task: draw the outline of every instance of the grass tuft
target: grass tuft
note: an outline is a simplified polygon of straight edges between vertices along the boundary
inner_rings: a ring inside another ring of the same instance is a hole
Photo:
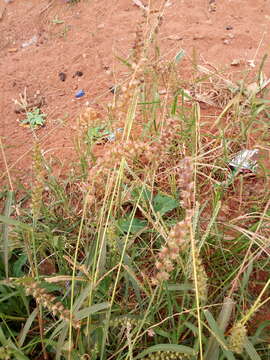
[[[58,176],[52,161],[36,140],[33,150],[32,183],[30,190],[14,186],[6,161],[4,144],[0,143],[7,174],[5,191],[0,192],[2,233],[0,268],[1,279],[0,284],[0,359],[52,359],[135,360],[204,359],[208,360],[231,359],[269,359],[269,324],[262,319],[262,309],[266,309],[269,301],[269,224],[270,220],[269,161],[269,118],[268,81],[263,72],[264,59],[259,69],[259,74],[248,74],[237,82],[223,71],[214,71],[194,63],[192,78],[183,80],[185,51],[181,50],[169,60],[162,58],[158,43],[159,31],[163,21],[162,12],[146,8],[136,30],[135,40],[128,57],[120,60],[127,66],[127,73],[100,112],[93,107],[84,109],[78,119],[73,141],[77,159],[63,177]],[[229,164],[242,149],[259,149],[256,172],[230,168]]]

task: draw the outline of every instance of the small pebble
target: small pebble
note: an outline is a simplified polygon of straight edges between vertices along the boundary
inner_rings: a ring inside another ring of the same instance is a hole
[[[232,30],[234,28],[230,25],[226,27],[226,30]]]

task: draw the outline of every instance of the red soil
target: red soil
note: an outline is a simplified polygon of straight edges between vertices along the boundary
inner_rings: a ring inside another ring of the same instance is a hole
[[[97,107],[112,96],[108,88],[115,83],[114,77],[106,74],[105,68],[113,70],[118,80],[123,72],[115,55],[125,58],[130,54],[136,30],[136,23],[141,20],[142,10],[131,0],[82,0],[75,4],[68,4],[63,0],[14,0],[7,4],[5,0],[0,0],[0,78],[1,96],[0,101],[1,119],[0,132],[9,169],[14,180],[18,178],[25,181],[31,165],[31,149],[36,136],[40,139],[48,157],[52,154],[56,155],[64,162],[69,163],[74,150],[72,139],[76,116],[83,108],[87,102]],[[264,53],[268,51],[268,42],[270,22],[270,3],[265,0],[216,0],[216,2],[205,0],[168,0],[165,7],[163,24],[160,31],[160,46],[165,58],[173,58],[182,47],[188,55],[179,66],[184,76],[194,49],[198,55],[198,62],[204,65],[209,64],[220,69],[228,67],[236,73],[248,68],[247,60],[254,60],[258,67]],[[30,129],[19,126],[17,119],[22,119],[23,115],[16,114],[13,99],[18,99],[25,88],[29,97],[40,94],[46,99],[41,111],[47,114],[46,126],[36,131],[34,135]],[[4,180],[6,173],[3,158],[0,157],[0,167],[3,171],[0,182]],[[27,47],[21,45],[33,37],[37,35],[37,42]],[[241,59],[243,64],[239,67],[230,67],[232,59]],[[75,92],[81,88],[87,94],[80,99],[75,99]],[[67,76],[66,81],[60,81],[59,72],[65,72]],[[152,8],[159,8],[161,1],[151,1]],[[73,77],[76,71],[83,71],[83,77]]]

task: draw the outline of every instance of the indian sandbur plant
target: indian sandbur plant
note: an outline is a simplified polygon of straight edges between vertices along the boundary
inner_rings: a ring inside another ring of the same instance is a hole
[[[0,359],[143,359],[147,360],[194,359],[268,359],[269,321],[259,321],[260,310],[266,308],[269,298],[269,280],[261,281],[269,269],[269,195],[267,173],[262,164],[257,174],[238,174],[233,180],[226,165],[236,150],[246,147],[252,125],[248,120],[243,122],[240,135],[234,132],[234,106],[254,118],[255,98],[246,102],[238,95],[239,104],[232,105],[236,98],[224,84],[218,95],[217,87],[224,75],[196,72],[191,83],[181,78],[181,62],[175,59],[164,61],[159,53],[158,34],[162,21],[162,9],[158,12],[145,10],[142,22],[138,26],[132,53],[127,62],[129,73],[103,114],[89,107],[78,118],[75,145],[79,160],[65,178],[57,178],[43,152],[41,144],[35,144],[33,152],[33,184],[24,201],[15,203],[0,218],[3,226],[0,315]],[[209,132],[200,113],[199,102],[207,96],[211,87],[220,106],[223,90],[230,107],[223,124],[220,116]],[[111,141],[106,141],[106,136],[99,136],[98,131],[107,127],[113,133],[120,127],[124,129]],[[261,101],[260,123],[269,109]],[[165,84],[166,96],[159,94]],[[191,96],[188,88],[197,90]]]

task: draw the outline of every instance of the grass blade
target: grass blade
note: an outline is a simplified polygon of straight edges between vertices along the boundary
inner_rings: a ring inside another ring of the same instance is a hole
[[[38,308],[36,308],[30,315],[27,320],[21,332],[19,337],[18,344],[21,348],[22,347],[25,340],[28,334],[28,332],[32,324],[38,313]]]
[[[99,311],[107,309],[110,307],[110,303],[108,302],[103,302],[105,303],[96,304],[89,307],[85,308],[84,309],[77,312],[76,317],[79,320],[81,320]]]
[[[9,233],[9,226],[7,223],[3,223],[2,226],[2,233],[3,253],[3,259],[5,271],[6,278],[8,278],[9,274],[8,260],[9,258],[9,241],[8,237]],[[9,218],[10,215],[12,210],[11,208],[13,203],[14,192],[12,191],[8,191],[5,205],[4,214],[5,217]]]
[[[232,353],[227,349],[226,342],[224,335],[224,332],[228,324],[234,304],[230,298],[225,298],[222,309],[219,316],[218,323],[215,320],[212,315],[207,309],[203,311],[212,331],[212,335],[209,342],[209,345],[206,351],[205,358],[207,360],[219,360],[219,346],[221,345],[224,350],[227,352],[232,360],[234,358]]]
[[[18,226],[25,230],[30,231],[32,230],[32,227],[26,224],[21,222],[8,217],[9,216],[6,216],[0,215],[0,222],[1,222],[8,225],[13,226]]]
[[[255,360],[261,360],[261,358],[254,347],[252,343],[247,339],[246,338],[246,342],[244,346],[244,347],[250,358],[250,359]]]

